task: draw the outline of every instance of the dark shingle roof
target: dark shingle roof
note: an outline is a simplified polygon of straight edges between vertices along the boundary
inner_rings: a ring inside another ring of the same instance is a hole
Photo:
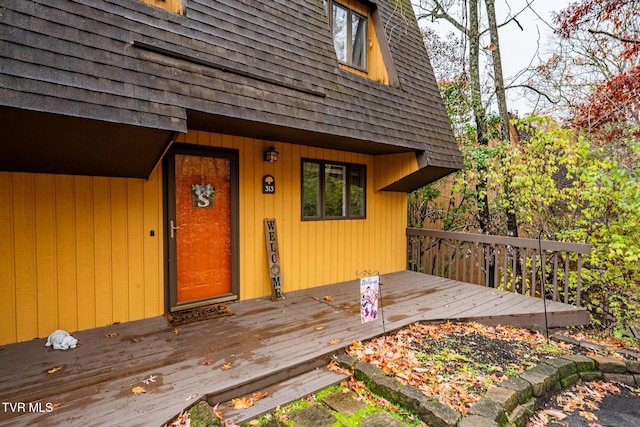
[[[378,39],[387,39],[399,87],[387,86],[339,69],[322,0],[185,0],[186,16],[181,16],[132,0],[6,0],[0,11],[0,106],[54,113],[93,120],[183,133],[189,127],[225,132],[243,132],[251,136],[376,153],[414,151],[421,153],[421,165],[451,170],[461,167],[460,157],[409,0],[382,0],[370,2],[377,10],[385,34],[378,34]]]

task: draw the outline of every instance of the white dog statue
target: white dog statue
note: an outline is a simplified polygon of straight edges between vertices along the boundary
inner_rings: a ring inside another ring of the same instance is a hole
[[[50,334],[45,345],[45,346],[49,347],[53,346],[53,349],[58,350],[65,350],[71,348],[75,348],[78,340],[73,337],[67,332],[63,330],[56,330]]]

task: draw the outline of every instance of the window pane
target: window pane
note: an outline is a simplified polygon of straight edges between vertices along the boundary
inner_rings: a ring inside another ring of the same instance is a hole
[[[346,216],[346,166],[339,165],[325,164],[325,183],[324,181],[325,188],[324,194],[325,200],[325,210],[324,215],[330,217],[337,217]]]
[[[333,23],[333,33],[334,45],[338,60],[343,62],[347,61],[348,57],[347,53],[348,27],[347,21],[348,13],[347,9],[334,4],[332,21]]]
[[[353,165],[350,169],[350,178],[349,182],[350,188],[350,216],[365,216],[364,195],[365,180],[364,173],[364,169]]]
[[[305,162],[303,164],[303,217],[320,217],[320,167],[319,163]]]
[[[351,30],[352,54],[352,65],[363,68],[366,68],[366,51],[367,29],[367,19],[352,12]]]

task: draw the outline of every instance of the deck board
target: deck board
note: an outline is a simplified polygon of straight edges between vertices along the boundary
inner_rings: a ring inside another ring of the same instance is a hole
[[[272,378],[286,379],[287,375],[324,365],[330,355],[340,351],[354,340],[365,340],[383,334],[381,319],[365,324],[360,323],[359,283],[355,280],[286,294],[286,300],[276,302],[263,298],[229,304],[235,315],[181,326],[177,335],[162,317],[121,324],[74,333],[80,344],[78,348],[68,351],[54,351],[44,347],[44,339],[0,347],[0,397],[3,402],[37,402],[62,403],[51,413],[8,413],[0,410],[0,425],[24,424],[85,426],[118,425],[161,425],[182,410],[201,399],[217,402],[235,392],[268,385]],[[492,324],[543,325],[543,305],[540,299],[408,271],[403,271],[381,276],[384,329],[389,332],[419,321],[437,321],[473,319]],[[547,309],[551,326],[588,323],[587,310],[547,300]],[[135,395],[130,390],[137,385],[146,387],[147,393]],[[141,381],[156,374],[157,382],[146,385]],[[62,370],[50,375],[47,370],[56,366],[65,366]],[[231,368],[222,370],[224,363],[231,363]],[[211,359],[212,364],[201,364],[206,359]],[[324,296],[331,296],[333,301],[325,301]],[[118,337],[105,337],[115,332]]]

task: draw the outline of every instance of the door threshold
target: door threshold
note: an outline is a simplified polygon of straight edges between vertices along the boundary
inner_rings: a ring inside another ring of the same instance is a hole
[[[199,307],[226,302],[235,301],[238,299],[237,295],[227,295],[225,296],[212,298],[208,299],[185,303],[180,304],[174,307],[170,307],[170,312],[174,312]]]

